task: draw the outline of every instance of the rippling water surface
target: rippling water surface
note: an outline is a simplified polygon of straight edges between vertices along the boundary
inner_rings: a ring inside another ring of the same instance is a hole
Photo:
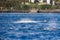
[[[56,14],[52,13],[40,13],[32,14],[28,13],[30,14],[26,13],[21,14],[23,13],[18,14],[20,13],[12,13],[14,14],[10,13],[3,13],[1,14],[0,15],[0,40],[60,40],[60,14],[54,13]]]

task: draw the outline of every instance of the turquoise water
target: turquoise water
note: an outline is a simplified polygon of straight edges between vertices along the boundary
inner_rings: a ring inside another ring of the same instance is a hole
[[[30,13],[22,13],[24,14],[20,13],[21,14],[17,13],[3,13],[1,14],[0,12],[0,40],[60,40],[60,14],[58,13],[59,14],[55,13],[56,14],[52,13],[38,13],[34,14]]]

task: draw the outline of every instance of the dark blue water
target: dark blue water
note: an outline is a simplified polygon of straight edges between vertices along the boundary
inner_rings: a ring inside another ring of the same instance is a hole
[[[22,13],[24,14],[20,13],[22,14],[16,13],[11,14],[13,13],[3,13],[1,14],[0,15],[0,40],[60,40],[60,14],[58,13],[59,14],[55,13],[56,14],[52,13],[40,13],[32,14],[28,13],[30,14],[26,13]]]

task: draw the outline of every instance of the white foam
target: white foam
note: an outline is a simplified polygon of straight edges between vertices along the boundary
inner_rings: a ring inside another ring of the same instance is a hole
[[[27,18],[26,18],[19,20],[12,23],[37,23],[39,21],[35,21]]]
[[[43,29],[46,30],[56,30],[57,29],[57,25],[55,21],[51,22],[50,20],[47,25],[49,25]]]

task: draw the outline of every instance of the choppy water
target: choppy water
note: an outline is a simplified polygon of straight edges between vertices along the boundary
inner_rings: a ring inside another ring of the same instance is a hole
[[[8,14],[8,13],[5,14],[0,14],[0,40],[60,40],[60,14],[54,13],[56,14],[52,13],[54,14],[50,13],[44,13],[42,14],[43,13],[38,14],[40,13],[34,14],[29,14],[25,13],[25,14],[20,13],[22,14],[16,13],[13,14],[11,13]]]

